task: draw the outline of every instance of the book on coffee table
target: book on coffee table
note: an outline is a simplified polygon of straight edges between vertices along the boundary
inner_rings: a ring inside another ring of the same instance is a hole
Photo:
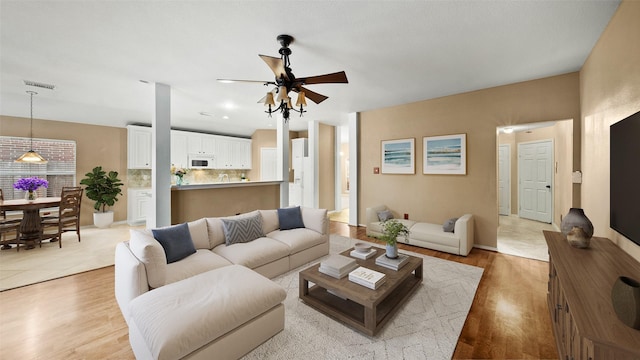
[[[380,272],[375,271],[364,267],[358,267],[358,268],[349,273],[349,280],[353,282],[366,287],[370,289],[376,289],[385,282],[386,278],[385,274]]]
[[[353,270],[358,267],[356,260],[346,256],[340,255],[332,255],[320,263],[319,272],[340,279],[346,276]]]
[[[372,248],[367,252],[362,252],[355,250],[355,249],[350,252],[350,256],[356,258],[365,260],[370,258],[374,256],[377,252],[377,248]]]
[[[398,254],[398,257],[394,259],[389,258],[384,254],[376,258],[375,264],[392,270],[397,270],[401,268],[408,262],[410,256],[403,254]]]

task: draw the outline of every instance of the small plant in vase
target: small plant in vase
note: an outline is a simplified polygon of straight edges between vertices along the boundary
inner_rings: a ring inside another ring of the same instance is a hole
[[[398,236],[409,237],[409,230],[404,224],[400,222],[395,219],[390,219],[383,222],[382,225],[383,235],[379,238],[386,243],[386,256],[390,258],[397,258],[398,256],[397,240]]]
[[[172,166],[171,169],[171,174],[175,175],[176,177],[176,185],[180,186],[181,185],[183,184],[183,177],[188,173],[188,169]]]

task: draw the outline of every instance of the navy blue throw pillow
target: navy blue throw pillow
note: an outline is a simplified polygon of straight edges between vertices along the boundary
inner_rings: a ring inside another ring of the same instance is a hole
[[[286,230],[305,227],[302,219],[301,210],[299,206],[295,207],[277,209],[280,228],[280,230]]]
[[[180,260],[196,252],[189,230],[187,223],[177,225],[158,229],[152,229],[153,236],[161,245],[164,249],[168,263],[172,263]]]

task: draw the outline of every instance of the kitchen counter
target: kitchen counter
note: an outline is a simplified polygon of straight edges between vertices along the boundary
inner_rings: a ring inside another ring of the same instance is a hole
[[[212,189],[226,188],[239,187],[258,186],[271,185],[277,185],[281,183],[281,181],[234,181],[230,182],[222,182],[203,184],[187,184],[178,186],[176,185],[172,185],[171,188],[172,191],[195,190]]]

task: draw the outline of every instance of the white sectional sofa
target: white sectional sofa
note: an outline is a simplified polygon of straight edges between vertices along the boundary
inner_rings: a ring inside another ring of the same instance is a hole
[[[149,230],[131,230],[130,240],[117,245],[115,261],[115,291],[117,302],[129,327],[131,346],[137,358],[152,359],[184,359],[239,358],[284,328],[284,309],[281,303],[286,296],[285,291],[269,279],[329,253],[328,217],[326,209],[300,208],[304,227],[285,230],[281,230],[277,210],[258,210],[246,214],[221,218],[205,218],[188,223],[188,229],[196,252],[176,262],[169,263],[164,249]],[[250,241],[226,245],[223,220],[243,220],[252,217],[261,219],[263,236]]]
[[[410,232],[408,238],[402,237],[398,237],[398,242],[450,253],[460,255],[467,256],[473,247],[474,241],[474,220],[472,214],[465,214],[455,221],[453,232],[445,232],[443,229],[443,224],[436,224],[403,219],[395,219],[406,225]],[[384,205],[378,206],[370,207],[366,209],[366,236],[377,237],[383,236],[382,223],[377,215],[383,211],[390,210]],[[394,218],[398,214],[393,214]]]

